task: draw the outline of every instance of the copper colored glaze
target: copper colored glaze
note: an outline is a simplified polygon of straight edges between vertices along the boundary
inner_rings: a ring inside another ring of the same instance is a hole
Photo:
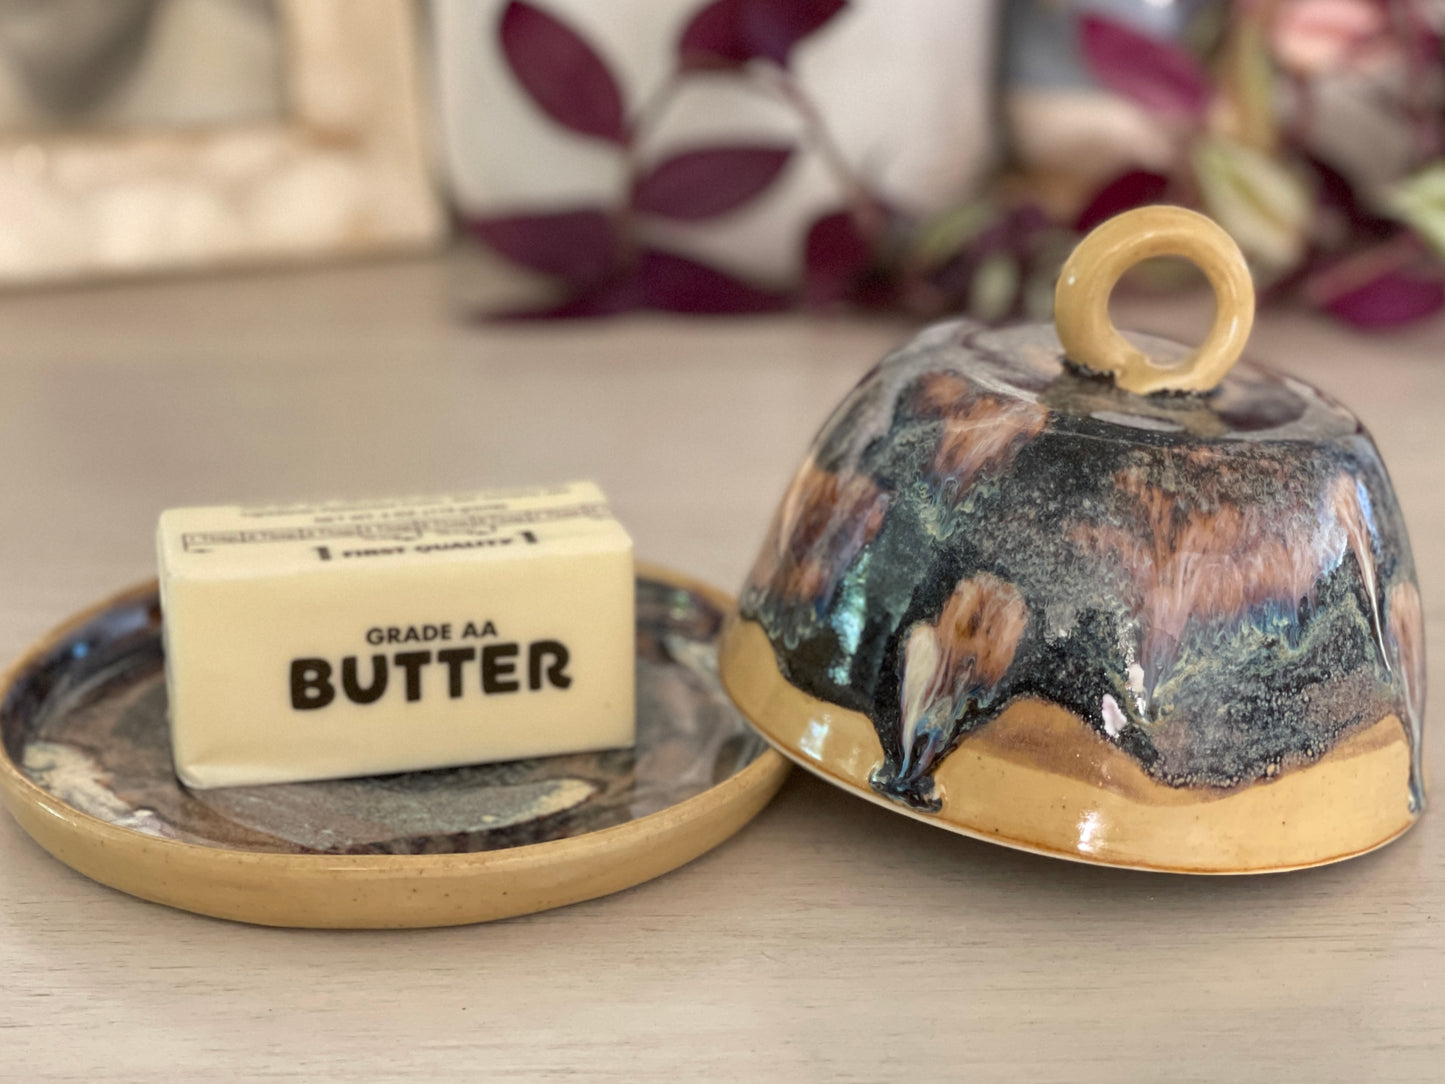
[[[1310,386],[1245,362],[1209,394],[1135,395],[1068,363],[1051,328],[992,331],[963,322],[933,327],[868,374],[824,426],[786,497],[741,600],[741,617],[764,633],[779,675],[812,703],[846,709],[868,719],[878,742],[865,776],[869,792],[916,815],[949,820],[951,763],[978,746],[1000,718],[1023,701],[1057,706],[1089,737],[1072,754],[1129,764],[1149,786],[1201,803],[1311,770],[1341,749],[1364,750],[1361,735],[1395,733],[1404,753],[1391,835],[1424,807],[1419,767],[1424,688],[1421,614],[1409,544],[1387,473],[1368,434],[1350,413]],[[1018,725],[991,751],[1057,774],[1059,766],[1021,740]],[[1182,354],[1178,344],[1138,337],[1151,357]],[[752,718],[787,751],[764,707]],[[751,679],[726,667],[723,674],[734,694]],[[1383,785],[1373,776],[1363,801],[1377,802]],[[1071,844],[1033,840],[1026,845],[1066,851]]]

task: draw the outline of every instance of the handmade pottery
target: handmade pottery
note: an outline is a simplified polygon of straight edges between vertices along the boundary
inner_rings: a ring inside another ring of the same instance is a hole
[[[0,715],[0,800],[39,844],[85,875],[137,896],[204,914],[266,925],[330,927],[418,927],[476,922],[533,912],[617,892],[686,863],[731,836],[763,808],[783,781],[789,766],[756,735],[730,704],[715,675],[717,640],[732,600],[702,585],[659,569],[641,568],[636,582],[638,737],[636,748],[356,779],[191,791],[179,783],[171,767],[160,611],[154,582],[112,598],[47,636],[6,675]]]
[[[914,0],[907,4],[851,3],[793,48],[789,67],[822,117],[838,151],[889,204],[926,217],[940,214],[980,187],[998,157],[994,68],[999,0]],[[584,206],[609,207],[618,201],[621,159],[601,141],[546,119],[500,55],[497,32],[506,0],[434,0],[429,6],[440,162],[451,201],[466,219],[570,211]],[[659,109],[683,29],[707,5],[697,0],[545,0],[544,9],[577,31],[603,57],[619,83],[625,110],[634,115],[649,101],[648,132],[632,149],[644,169],[692,149],[745,145],[808,147],[791,108],[769,91],[766,70],[743,79],[712,71],[683,77],[681,94]],[[826,159],[800,149],[777,181],[733,213],[684,218],[652,216],[647,235],[681,254],[759,281],[787,281],[798,274],[799,252],[812,221],[840,207],[836,175]],[[773,24],[771,2],[745,18],[789,38],[787,14]]]
[[[1253,292],[1238,248],[1207,218],[1162,206],[1119,216],[1089,236],[1063,269],[1056,302],[1056,325],[993,330],[962,321],[932,327],[869,373],[827,422],[783,499],[721,649],[722,678],[737,704],[783,753],[826,778],[899,811],[969,835],[1082,861],[1175,871],[1244,872],[1304,867],[1363,853],[1400,835],[1423,810],[1420,751],[1425,679],[1421,607],[1403,520],[1378,450],[1355,417],[1312,386],[1238,358],[1253,318]],[[1179,254],[1200,264],[1217,293],[1216,323],[1195,353],[1158,338],[1120,336],[1108,322],[1107,298],[1119,275],[1140,258]]]

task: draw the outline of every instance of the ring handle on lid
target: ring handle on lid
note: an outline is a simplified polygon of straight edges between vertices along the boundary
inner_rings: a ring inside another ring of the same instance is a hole
[[[1210,218],[1184,208],[1164,205],[1143,207],[1117,215],[1095,228],[1078,244],[1063,267],[1055,292],[1055,327],[1067,358],[1091,370],[1114,373],[1117,386],[1137,394],[1165,391],[1207,391],[1215,387],[1240,357],[1252,327],[1255,304],[1253,284],[1243,256],[1234,240]],[[1197,265],[1212,285],[1216,301],[1214,322],[1203,343],[1182,364],[1162,367],[1121,335],[1110,320],[1108,305],[1113,288],[1127,270],[1143,260],[1163,256],[1183,257]]]

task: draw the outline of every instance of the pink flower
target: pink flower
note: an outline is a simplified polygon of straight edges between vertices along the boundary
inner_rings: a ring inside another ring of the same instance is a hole
[[[1336,71],[1375,69],[1388,63],[1399,54],[1399,43],[1391,36],[1389,15],[1382,0],[1283,0],[1275,10],[1270,27],[1271,47],[1282,65],[1298,74],[1313,75]]]

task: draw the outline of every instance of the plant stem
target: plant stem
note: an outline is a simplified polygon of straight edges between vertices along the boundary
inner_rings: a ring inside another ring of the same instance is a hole
[[[630,130],[631,136],[628,146],[629,152],[635,153],[636,149],[651,135],[674,100],[682,82],[682,73],[675,68],[646,98],[636,112]]]
[[[629,137],[622,152],[623,183],[614,214],[623,260],[629,264],[636,260],[638,248],[638,219],[633,203],[633,196],[645,166],[641,153],[675,99],[682,82],[682,73],[675,68],[647,97],[636,111],[629,128]]]
[[[827,125],[821,111],[794,75],[787,69],[771,64],[750,67],[758,84],[788,105],[802,119],[804,137],[820,157],[842,191],[845,201],[865,236],[876,236],[882,229],[884,218],[879,202],[853,168]]]

